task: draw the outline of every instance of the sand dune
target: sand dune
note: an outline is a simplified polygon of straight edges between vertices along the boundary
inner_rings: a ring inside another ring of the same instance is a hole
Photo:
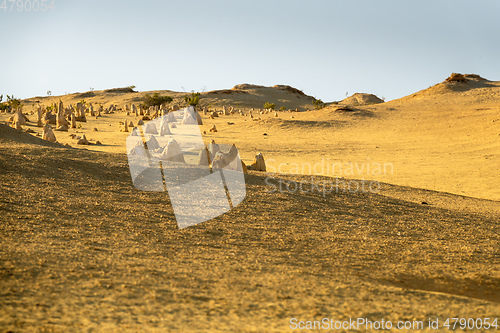
[[[393,164],[393,171],[385,174],[361,173],[342,175],[323,172],[327,175],[372,179],[400,185],[422,188],[487,199],[500,200],[500,189],[497,178],[500,164],[500,82],[471,78],[466,82],[444,82],[403,98],[380,104],[353,106],[353,111],[336,111],[340,105],[332,105],[317,111],[311,103],[312,97],[281,88],[265,87],[253,85],[240,85],[233,89],[203,93],[200,105],[221,110],[223,105],[245,110],[261,108],[266,101],[288,108],[312,111],[288,114],[280,112],[278,119],[271,114],[257,116],[263,121],[252,121],[248,116],[244,117],[237,115],[204,120],[205,138],[208,142],[213,139],[237,145],[244,159],[251,160],[256,152],[260,151],[284,172],[290,171],[295,163],[302,164],[335,163],[344,165],[344,171],[351,164],[370,166],[376,164]],[[118,122],[127,119],[135,124],[138,118],[125,116],[123,111],[116,114],[103,116],[100,120],[89,120],[78,133],[84,133],[92,139],[101,141],[104,145],[87,147],[96,150],[124,153],[125,133],[117,133]],[[123,105],[130,102],[137,102],[147,93],[111,93],[102,91],[91,93],[94,97],[84,97],[87,102]],[[43,103],[50,103],[61,99],[65,104],[81,101],[81,93],[66,96],[29,99]],[[185,93],[157,91],[174,97],[172,104],[180,103]],[[70,138],[63,134],[58,136],[59,142],[75,145]],[[208,131],[213,125],[220,129],[216,134]],[[0,114],[0,120],[5,120],[7,116]]]
[[[230,89],[202,93],[200,104],[216,110],[228,105],[246,113],[211,118],[203,116],[203,140],[237,145],[243,160],[249,163],[258,151],[265,155],[269,174],[252,171],[246,175],[247,198],[231,212],[196,226],[179,231],[167,193],[140,192],[133,187],[125,153],[125,139],[130,133],[120,132],[119,121],[139,121],[122,110],[80,123],[83,127],[55,133],[59,143],[50,143],[37,137],[36,117],[29,114],[35,102],[75,104],[82,99],[95,103],[112,104],[138,103],[147,92],[125,90],[98,91],[61,96],[37,97],[25,101],[29,121],[25,127],[35,131],[33,136],[0,123],[0,291],[0,327],[6,331],[200,331],[289,332],[291,318],[302,320],[365,318],[372,320],[426,320],[430,317],[494,318],[499,312],[500,295],[499,250],[500,190],[498,184],[500,160],[500,83],[466,75],[465,80],[441,83],[400,99],[378,104],[358,105],[339,103],[315,111],[312,97],[286,86],[265,87],[245,84]],[[332,182],[338,176],[343,181],[379,180],[378,193],[320,192],[275,192],[278,178],[286,182]],[[257,113],[265,102],[309,112]],[[78,146],[70,134],[84,135],[93,143],[100,140],[103,145]],[[184,92],[156,91],[174,97],[174,102],[182,105]],[[0,113],[0,122],[6,122],[12,114]],[[218,132],[208,132],[214,124]]]

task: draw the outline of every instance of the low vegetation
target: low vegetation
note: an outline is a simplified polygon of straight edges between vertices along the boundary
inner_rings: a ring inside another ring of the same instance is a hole
[[[272,109],[274,110],[276,106],[275,103],[266,102],[264,105],[264,109]]]
[[[173,99],[169,96],[160,96],[157,92],[152,95],[146,94],[142,99],[143,103],[142,104],[143,108],[147,109],[152,106],[158,106],[162,104],[166,104],[170,103]]]
[[[317,110],[321,109],[325,107],[325,103],[320,99],[315,99],[313,102],[314,105]]]
[[[10,95],[6,95],[7,99],[7,101],[2,103],[3,99],[3,95],[0,95],[0,110],[10,110],[18,108],[23,106],[20,99],[15,98],[13,95],[9,96]]]
[[[195,106],[199,104],[200,97],[200,93],[198,92],[191,92],[191,94],[190,95],[186,95],[185,94],[184,99],[188,106]]]

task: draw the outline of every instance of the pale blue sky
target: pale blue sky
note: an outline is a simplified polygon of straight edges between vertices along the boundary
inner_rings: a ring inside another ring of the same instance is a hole
[[[475,0],[391,1],[386,0],[316,1],[271,0],[263,1],[151,1],[54,0],[55,9],[46,12],[6,11],[0,8],[0,94],[13,94],[17,97],[45,96],[48,89],[53,95],[88,91],[91,86],[97,90],[133,85],[140,91],[161,89],[195,91],[230,88],[240,82],[267,85],[288,84],[325,101],[341,100],[346,93],[367,92],[383,96],[388,100],[404,96],[444,80],[452,72],[476,73],[493,80],[500,80],[500,1]]]

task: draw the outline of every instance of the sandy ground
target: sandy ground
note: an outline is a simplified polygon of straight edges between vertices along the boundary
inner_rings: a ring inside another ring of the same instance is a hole
[[[203,139],[236,144],[244,160],[250,162],[257,151],[262,151],[270,167],[294,168],[294,164],[320,163],[322,159],[343,163],[393,163],[395,172],[383,175],[343,175],[353,179],[380,179],[380,193],[273,193],[266,175],[290,181],[310,181],[310,175],[267,175],[258,171],[247,174],[247,196],[243,203],[227,214],[193,227],[178,230],[167,194],[136,191],[131,182],[123,143],[128,134],[118,132],[118,122],[127,116],[119,112],[86,122],[81,129],[55,133],[59,142],[77,146],[68,135],[77,131],[103,143],[76,149],[48,143],[30,135],[0,125],[0,243],[0,330],[5,331],[76,331],[289,332],[291,318],[306,320],[365,318],[372,320],[424,320],[439,317],[442,323],[447,317],[496,318],[500,313],[500,254],[498,223],[500,216],[498,180],[499,152],[499,84],[494,82],[463,91],[440,85],[401,100],[358,108],[353,112],[335,111],[335,105],[318,111],[262,115],[259,122],[237,114],[205,121],[202,131],[216,124],[220,132],[205,135]],[[316,176],[315,181],[332,180]],[[0,122],[10,115],[0,114]]]
[[[2,138],[0,161],[2,226],[0,326],[6,331],[155,331],[237,331],[242,332],[289,331],[289,319],[309,320],[327,318],[340,319],[364,317],[374,320],[419,320],[430,317],[493,317],[499,314],[500,289],[498,211],[464,212],[425,205],[374,194],[310,194],[272,193],[260,172],[247,175],[247,199],[228,214],[188,229],[178,230],[166,193],[141,193],[132,186],[125,156],[16,142]],[[463,198],[444,194],[444,200],[460,204]],[[483,200],[469,199],[468,204],[482,206]],[[399,192],[411,194],[413,189],[398,187]],[[288,180],[300,180],[298,176],[288,176]],[[441,195],[433,193],[432,203]]]

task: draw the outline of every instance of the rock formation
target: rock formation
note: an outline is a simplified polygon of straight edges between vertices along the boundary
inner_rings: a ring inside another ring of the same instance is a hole
[[[60,125],[59,127],[57,127],[56,131],[66,131],[67,133],[68,129],[68,126],[65,124]]]
[[[249,168],[249,169],[259,171],[266,171],[266,167],[264,158],[262,154],[263,153],[258,153],[255,157],[255,159],[253,163]]]
[[[157,136],[158,132],[156,126],[153,122],[148,122],[145,126],[145,134],[156,134]]]
[[[76,128],[76,118],[74,113],[72,111],[71,113],[71,128],[74,128],[72,129]]]
[[[20,126],[21,125],[25,126],[27,121],[27,119],[22,113],[20,109],[17,109],[13,117],[12,116],[12,121],[13,125],[15,125],[17,121],[18,122]]]
[[[37,127],[42,127],[43,125],[43,121],[42,112],[40,107],[38,107],[37,112],[38,119],[37,120]]]
[[[52,114],[52,113],[50,110],[46,112],[43,119],[43,123],[45,124],[56,125],[56,116]]]
[[[42,139],[46,140],[50,142],[56,142],[56,138],[55,135],[52,130],[51,126],[48,124],[46,124],[43,129],[43,132]]]
[[[85,112],[85,108],[83,104],[81,103],[77,103],[76,109],[77,115],[75,119],[76,121],[83,122],[87,122]]]
[[[161,119],[159,135],[162,136],[168,135],[172,135],[171,131],[170,130],[167,118],[165,116]]]
[[[168,142],[162,153],[160,155],[160,159],[165,161],[186,163],[180,146],[175,139],[171,138]]]
[[[210,166],[211,162],[210,155],[210,153],[207,147],[204,147],[200,152],[198,156],[198,160],[197,165],[202,166]]]
[[[160,146],[158,142],[154,136],[152,134],[146,142],[146,146],[148,150],[155,150],[159,148],[160,148]]]
[[[77,144],[84,145],[89,145],[90,143],[87,139],[85,135],[83,135],[82,138],[80,138],[77,142]]]

